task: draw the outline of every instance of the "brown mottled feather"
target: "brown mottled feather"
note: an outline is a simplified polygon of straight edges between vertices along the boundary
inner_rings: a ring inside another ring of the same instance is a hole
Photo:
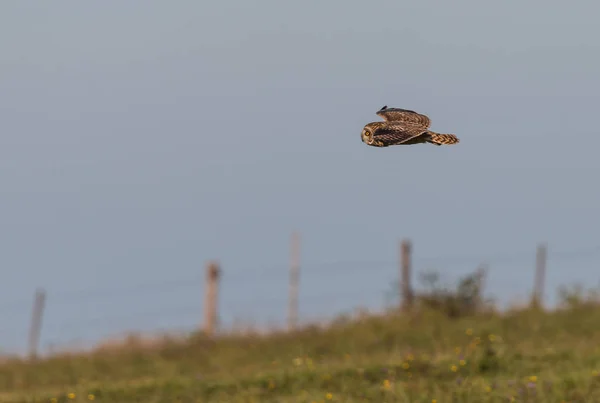
[[[459,143],[459,141],[458,137],[452,134],[441,134],[429,131],[428,133],[429,137],[429,138],[428,142],[433,144],[440,145],[449,145]]]
[[[375,113],[386,121],[394,121],[410,123],[415,125],[419,125],[426,129],[430,127],[431,122],[429,117],[411,110],[404,109],[398,108],[387,108],[387,106],[382,107],[379,111]]]
[[[438,146],[455,144],[459,143],[458,137],[453,134],[441,134],[429,130],[430,120],[427,116],[411,110],[396,108],[388,108],[385,106],[376,113],[385,120],[377,122],[372,122],[365,125],[361,134],[361,140],[369,146],[382,147],[386,147],[394,145],[409,145],[423,143],[430,143]]]
[[[410,142],[411,144],[425,142],[425,140],[417,141],[417,138],[428,131],[421,126],[400,121],[385,121],[383,122],[374,122],[367,125],[371,129],[374,141],[382,146],[396,145]]]

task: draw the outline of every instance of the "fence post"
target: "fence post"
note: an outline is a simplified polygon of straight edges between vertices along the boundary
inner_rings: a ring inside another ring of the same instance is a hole
[[[209,262],[206,267],[206,274],[204,318],[204,332],[211,337],[214,334],[217,322],[218,314],[217,302],[218,296],[218,284],[220,276],[220,268],[217,262]]]
[[[298,232],[293,232],[291,240],[290,263],[290,275],[289,294],[288,317],[288,328],[290,332],[296,329],[298,316],[298,294],[300,262],[300,241]]]
[[[45,290],[41,289],[37,289],[34,298],[34,302],[30,329],[29,336],[29,358],[33,360],[37,358],[38,354],[39,341],[41,332],[42,321],[46,295]]]
[[[476,271],[476,286],[477,292],[475,304],[475,312],[480,313],[485,309],[483,295],[485,285],[485,281],[489,270],[487,264],[481,264]]]
[[[545,243],[543,243],[537,246],[535,273],[534,287],[531,304],[535,308],[543,308],[543,299],[546,267],[547,255],[547,247]]]
[[[410,240],[405,239],[401,242],[400,249],[400,259],[401,279],[400,284],[401,306],[401,310],[408,311],[412,308],[413,302],[413,293],[411,285],[411,260],[412,246]]]

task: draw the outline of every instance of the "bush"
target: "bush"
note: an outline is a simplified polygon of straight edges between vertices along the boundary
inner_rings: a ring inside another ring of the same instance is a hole
[[[420,275],[421,281],[425,286],[425,290],[416,295],[416,302],[418,308],[432,309],[440,312],[451,318],[456,318],[474,315],[492,309],[494,304],[489,300],[484,300],[482,287],[485,274],[485,270],[479,269],[459,279],[458,283],[454,289],[441,283],[439,273],[433,271],[425,272]]]

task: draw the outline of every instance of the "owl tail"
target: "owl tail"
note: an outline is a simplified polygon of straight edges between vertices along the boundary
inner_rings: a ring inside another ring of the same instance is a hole
[[[441,145],[450,145],[454,144],[459,143],[459,141],[458,137],[452,134],[441,134],[429,131],[428,133],[429,135],[429,139],[428,137],[427,142],[440,146]]]

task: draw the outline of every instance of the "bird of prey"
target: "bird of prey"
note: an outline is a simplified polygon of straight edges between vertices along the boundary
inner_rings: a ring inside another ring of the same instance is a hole
[[[376,114],[384,119],[383,121],[373,122],[366,124],[361,133],[361,140],[366,144],[370,146],[381,147],[387,147],[393,145],[410,145],[422,143],[430,143],[439,146],[443,144],[447,145],[459,143],[459,139],[453,134],[442,134],[431,131],[429,128],[431,121],[427,116],[411,110],[396,108],[388,108],[386,104]]]

